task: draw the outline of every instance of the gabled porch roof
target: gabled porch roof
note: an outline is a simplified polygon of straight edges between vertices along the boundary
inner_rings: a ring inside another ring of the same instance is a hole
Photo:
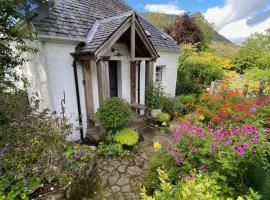
[[[86,42],[80,44],[76,47],[75,54],[78,55],[83,55],[87,54],[90,55],[94,55],[96,59],[99,59],[114,44],[129,31],[127,38],[128,38],[131,50],[131,56],[134,60],[136,56],[137,49],[144,47],[143,51],[145,55],[141,55],[140,57],[145,57],[149,58],[154,59],[158,58],[159,56],[154,46],[146,33],[141,25],[135,12],[134,11],[130,11],[120,15],[100,20],[96,20],[90,31],[89,31],[87,35]],[[137,41],[141,45],[136,46]]]

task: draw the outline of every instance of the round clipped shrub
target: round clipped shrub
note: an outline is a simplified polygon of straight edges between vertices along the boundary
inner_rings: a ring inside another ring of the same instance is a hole
[[[174,116],[175,112],[179,112],[182,113],[185,109],[185,105],[182,104],[178,99],[179,98],[173,97],[165,97],[163,101],[162,112],[167,113],[172,117]]]
[[[105,102],[104,105],[99,108],[96,114],[98,120],[103,127],[107,130],[119,129],[124,127],[125,126],[126,126],[130,119],[132,113],[130,105],[124,100],[120,98],[116,97],[113,97]]]
[[[136,144],[138,141],[139,137],[138,132],[137,132],[134,130],[130,128],[125,128],[127,129],[124,129],[116,133],[114,139],[115,141],[120,143],[122,145],[132,146]]]
[[[159,112],[161,113],[158,113],[157,117],[157,121],[161,123],[165,122],[169,122],[170,120],[170,115],[167,113]]]

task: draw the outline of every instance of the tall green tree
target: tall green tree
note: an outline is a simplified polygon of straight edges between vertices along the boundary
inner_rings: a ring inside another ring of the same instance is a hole
[[[201,30],[203,35],[202,39],[201,40],[199,45],[202,50],[206,50],[209,49],[209,46],[212,42],[214,34],[213,27],[213,25],[208,22],[202,14],[203,13],[197,12],[193,14],[193,18]]]
[[[254,34],[247,40],[233,57],[233,61],[236,69],[239,73],[243,73],[247,70],[255,68],[264,69],[270,69],[270,28],[263,33],[256,33]]]

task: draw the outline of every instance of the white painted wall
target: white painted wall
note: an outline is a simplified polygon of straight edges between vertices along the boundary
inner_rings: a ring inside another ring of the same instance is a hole
[[[166,66],[163,72],[162,83],[166,93],[172,96],[175,96],[176,86],[177,72],[178,60],[179,56],[179,52],[174,52],[158,51],[158,53],[160,56],[155,64],[155,66],[160,65]],[[154,81],[155,79],[155,71],[156,67],[154,70]]]
[[[51,92],[51,88],[49,83],[50,79],[48,72],[47,61],[46,53],[45,48],[45,42],[34,41],[33,42],[29,42],[29,46],[30,45],[38,50],[39,51],[35,54],[28,54],[27,57],[29,58],[29,62],[25,63],[22,67],[23,74],[26,76],[29,82],[29,86],[27,89],[29,99],[30,99],[34,96],[38,99],[40,100],[40,110],[42,110],[46,108],[51,109],[49,110],[54,111],[54,106],[52,97]],[[37,98],[36,96],[35,94],[37,94]]]

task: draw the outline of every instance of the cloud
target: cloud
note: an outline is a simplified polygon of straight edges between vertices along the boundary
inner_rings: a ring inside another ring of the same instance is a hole
[[[247,25],[253,26],[258,24],[266,20],[270,17],[270,9],[257,13],[251,17],[249,17],[247,21]]]
[[[205,14],[206,19],[211,22],[214,23],[216,30],[220,30],[221,29],[226,25],[233,22],[239,21],[243,19],[245,19],[249,16],[251,16],[257,12],[262,10],[266,5],[268,0],[226,0],[225,5],[222,7],[214,7],[207,10]]]
[[[165,4],[146,4],[145,6],[145,10],[147,11],[161,13],[171,14],[175,14],[177,15],[185,12],[185,11],[180,9],[177,4],[177,1],[172,1],[174,2],[169,2]]]
[[[246,40],[250,35],[257,32],[262,33],[266,30],[270,28],[270,16],[268,19],[256,25],[251,26],[247,25],[247,19],[240,20],[236,22],[233,22],[223,27],[219,32],[221,34],[232,41],[233,42],[239,44]]]

